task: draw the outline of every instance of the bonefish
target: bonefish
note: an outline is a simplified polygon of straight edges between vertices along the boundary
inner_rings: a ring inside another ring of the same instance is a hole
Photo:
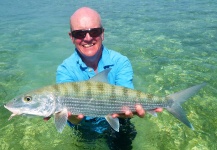
[[[159,108],[164,108],[168,111],[187,126],[192,129],[194,129],[192,125],[187,118],[185,113],[180,105],[196,93],[203,87],[207,84],[204,83],[194,86],[173,94],[163,97],[158,97],[147,94],[140,91],[127,88],[106,83],[108,74],[111,69],[107,69],[87,81],[73,82],[57,84],[44,87],[27,93],[14,98],[4,106],[6,108],[13,113],[12,114],[9,119],[17,115],[33,115],[37,116],[48,117],[54,115],[55,125],[58,131],[58,132],[62,132],[67,122],[68,112],[70,112],[75,115],[82,114],[86,116],[101,117],[105,117],[108,122],[113,129],[118,132],[119,130],[119,122],[118,118],[112,118],[111,114],[116,114],[123,113],[123,107],[126,106],[134,113],[136,104],[141,104],[145,110],[155,115],[154,109]]]

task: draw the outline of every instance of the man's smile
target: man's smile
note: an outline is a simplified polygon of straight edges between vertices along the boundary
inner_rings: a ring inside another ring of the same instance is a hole
[[[82,47],[88,48],[93,46],[94,45],[96,44],[85,44],[81,46],[84,46]]]

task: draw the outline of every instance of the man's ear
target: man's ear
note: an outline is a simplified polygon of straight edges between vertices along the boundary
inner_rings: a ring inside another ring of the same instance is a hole
[[[102,42],[104,39],[104,30],[101,35]]]
[[[71,32],[67,33],[69,34],[69,36],[73,43],[74,43],[75,38],[72,36]]]

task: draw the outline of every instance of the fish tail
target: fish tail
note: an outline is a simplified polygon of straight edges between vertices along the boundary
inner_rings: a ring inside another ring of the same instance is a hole
[[[187,89],[181,91],[167,96],[167,97],[171,103],[172,104],[165,108],[169,111],[169,112],[179,120],[185,124],[186,125],[193,130],[194,130],[194,128],[187,118],[187,117],[184,111],[181,106],[181,104],[187,100],[200,90],[200,89],[206,85],[206,83],[201,83],[203,84],[196,85]]]

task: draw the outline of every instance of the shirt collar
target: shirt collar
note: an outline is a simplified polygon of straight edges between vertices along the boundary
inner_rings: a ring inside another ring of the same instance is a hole
[[[78,64],[84,69],[88,68],[84,62],[83,62],[77,49],[78,48],[75,48],[75,52],[77,60],[76,59],[77,64]]]

